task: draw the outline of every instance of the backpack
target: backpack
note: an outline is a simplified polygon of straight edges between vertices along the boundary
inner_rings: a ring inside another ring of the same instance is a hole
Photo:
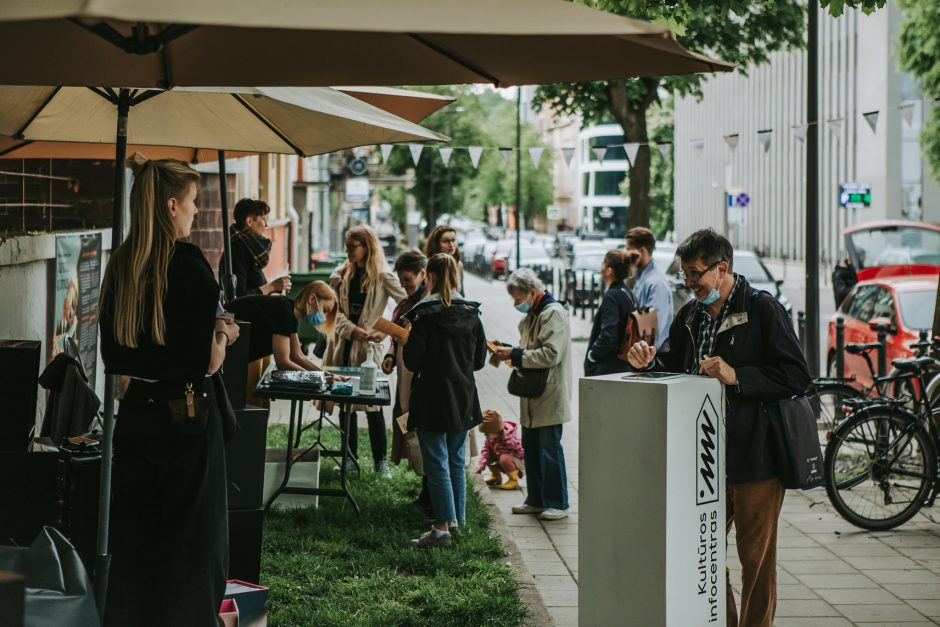
[[[634,310],[626,319],[623,343],[618,350],[617,357],[620,361],[628,362],[628,354],[633,345],[640,341],[645,341],[654,347],[658,332],[658,321],[655,308],[639,308],[634,295],[629,289],[625,288],[624,291],[631,300]]]

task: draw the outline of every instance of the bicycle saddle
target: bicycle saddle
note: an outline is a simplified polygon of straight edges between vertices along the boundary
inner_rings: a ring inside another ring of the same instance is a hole
[[[925,357],[918,357],[892,360],[892,364],[899,372],[918,372],[923,371],[935,366],[937,362],[933,358],[924,356]]]
[[[882,345],[876,342],[877,343],[869,343],[865,344],[861,343],[852,343],[845,345],[845,351],[852,354],[860,354],[867,351],[872,350],[879,348]]]

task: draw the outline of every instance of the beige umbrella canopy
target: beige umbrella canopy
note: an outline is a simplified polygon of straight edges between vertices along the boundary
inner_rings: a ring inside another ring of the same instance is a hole
[[[418,91],[381,87],[340,87],[335,89],[391,114],[415,123],[455,100],[451,97]],[[7,136],[0,135],[0,158],[11,159],[114,159],[113,132],[109,143],[83,143],[63,141],[46,141],[30,139],[17,139]],[[127,147],[128,153],[140,152],[153,159],[173,158],[194,163],[201,163],[218,160],[218,150],[195,146],[144,145],[132,144]],[[402,140],[397,132],[389,128],[387,138],[383,139],[371,133],[371,139],[384,144]],[[226,158],[236,158],[260,153],[254,151],[239,151],[227,150]],[[351,129],[350,140],[364,141],[356,129]],[[320,88],[299,88],[301,93],[319,94]],[[399,125],[401,120],[393,119],[392,124]]]
[[[48,0],[27,3],[20,0],[0,0],[0,58],[17,61],[0,64],[0,84],[99,85],[131,85],[142,87],[251,84],[264,86],[287,85],[321,86],[351,83],[373,85],[492,83],[501,86],[730,70],[731,65],[687,51],[675,42],[667,27],[618,16],[562,0],[357,0],[281,0],[277,2],[165,0]]]
[[[195,153],[193,148],[255,153],[279,153],[309,156],[366,144],[429,140],[443,140],[447,138],[331,88],[177,88],[158,92],[135,105],[127,121],[127,142],[140,146],[180,147],[184,150],[166,152],[191,160]],[[112,157],[117,115],[116,106],[93,90],[81,87],[60,87],[2,86],[0,90],[0,135],[26,140],[107,145]],[[23,156],[29,153],[29,146],[23,146]]]

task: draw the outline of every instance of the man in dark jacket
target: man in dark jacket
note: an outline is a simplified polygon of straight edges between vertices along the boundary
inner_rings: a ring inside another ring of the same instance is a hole
[[[835,303],[837,310],[858,281],[857,275],[854,266],[849,258],[845,258],[844,265],[837,264],[832,273],[832,280]]]
[[[265,201],[244,198],[237,202],[233,210],[233,222],[230,227],[232,262],[232,270],[236,280],[236,297],[248,295],[279,293],[287,294],[290,290],[291,284],[289,276],[283,276],[268,282],[263,271],[269,262],[272,243],[264,234],[267,227],[267,215],[271,209]],[[225,273],[225,253],[219,261],[219,273],[220,281]]]
[[[706,375],[720,380],[726,387],[727,489],[727,529],[735,526],[738,555],[742,565],[742,597],[739,621],[729,578],[727,589],[727,626],[772,626],[776,603],[776,533],[784,492],[773,460],[768,418],[763,408],[764,402],[782,400],[805,391],[811,377],[787,313],[771,294],[753,289],[743,277],[732,274],[733,251],[729,240],[709,228],[695,232],[676,249],[683,269],[680,275],[696,297],[678,311],[671,325],[667,348],[661,352],[641,341],[629,351],[630,364],[637,368]]]

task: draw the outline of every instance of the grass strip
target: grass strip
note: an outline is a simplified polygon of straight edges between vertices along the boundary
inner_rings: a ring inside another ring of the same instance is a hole
[[[467,526],[449,549],[415,550],[408,541],[428,529],[430,522],[413,502],[420,489],[420,479],[403,464],[392,468],[392,479],[384,479],[373,473],[366,429],[360,430],[361,478],[350,479],[349,486],[363,513],[359,516],[345,498],[320,496],[319,509],[272,510],[265,522],[262,567],[262,584],[270,588],[269,623],[274,626],[464,625],[522,625],[526,613],[518,593],[518,584],[497,536],[489,531],[490,516],[470,481],[467,485]],[[320,486],[339,487],[332,459],[321,457]],[[285,426],[273,425],[268,430],[268,447],[285,447],[287,434]],[[323,433],[325,443],[331,448],[338,446],[338,434],[332,429]]]

